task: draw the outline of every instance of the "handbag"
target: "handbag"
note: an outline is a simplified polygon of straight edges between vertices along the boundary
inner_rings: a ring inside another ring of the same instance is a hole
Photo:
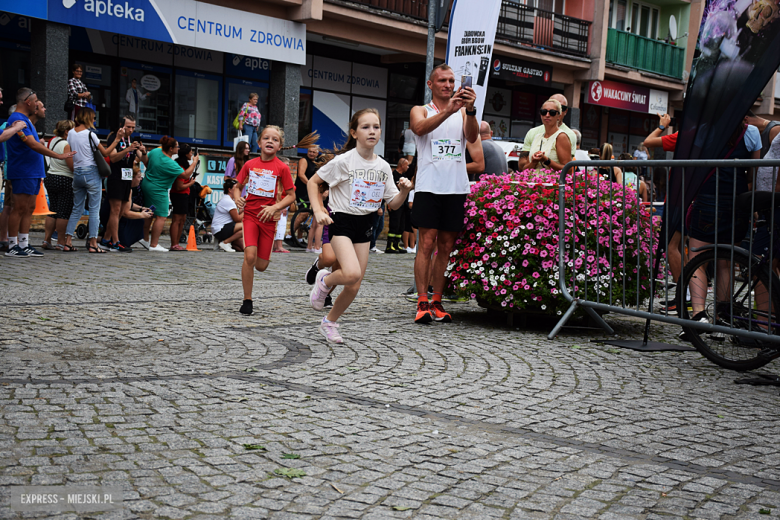
[[[241,113],[237,114],[233,121],[232,126],[233,124],[234,129],[239,130],[240,130],[241,124],[239,120],[239,116],[240,114]]]
[[[98,172],[101,178],[108,178],[111,174],[111,168],[107,162],[105,157],[103,156],[98,147],[96,147],[90,135],[89,138],[90,148],[93,154],[93,157],[97,167]],[[92,131],[90,131],[90,134],[96,134]]]
[[[75,107],[75,105],[73,101],[69,96],[66,100],[65,104],[64,105],[64,110],[66,113],[68,118],[69,118]]]
[[[239,129],[237,137],[233,139],[233,151],[235,152],[238,143],[242,141],[249,143],[249,136],[247,135],[243,135],[243,134]]]

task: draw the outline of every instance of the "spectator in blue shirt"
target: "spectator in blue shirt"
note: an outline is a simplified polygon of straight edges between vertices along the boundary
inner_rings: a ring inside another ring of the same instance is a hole
[[[37,195],[40,189],[42,180],[45,176],[43,155],[62,160],[72,157],[76,153],[57,154],[41,144],[34,126],[30,119],[38,111],[38,100],[35,91],[24,86],[17,93],[17,109],[8,119],[8,124],[12,126],[18,121],[24,122],[24,129],[13,135],[7,142],[8,177],[14,194],[14,207],[9,217],[8,227],[9,249],[5,256],[19,258],[44,255],[29,245],[29,229]]]

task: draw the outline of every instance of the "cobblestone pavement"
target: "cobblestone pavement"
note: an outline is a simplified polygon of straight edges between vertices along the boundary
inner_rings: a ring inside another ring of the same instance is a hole
[[[717,368],[695,352],[638,353],[591,342],[604,334],[584,327],[567,329],[552,343],[545,338],[555,321],[533,319],[522,331],[471,303],[451,305],[455,324],[412,325],[413,305],[399,295],[411,284],[412,255],[372,255],[364,287],[343,321],[344,346],[328,346],[316,331],[320,314],[310,309],[303,274],[314,256],[303,253],[274,255],[268,272],[256,275],[254,317],[239,316],[241,255],[214,252],[157,254],[142,251],[128,255],[47,254],[43,259],[0,259],[0,518],[18,518],[9,506],[9,485],[110,485],[124,488],[123,510],[89,514],[89,518],[460,518],[491,519],[763,518],[780,515],[780,436],[777,388],[734,385],[737,374]],[[612,317],[608,319],[621,337],[638,338],[643,323]],[[672,338],[675,330],[653,325],[653,339]],[[284,478],[276,469],[303,469],[302,478]],[[244,444],[263,445],[264,450],[246,450]],[[776,363],[761,371],[778,373]]]

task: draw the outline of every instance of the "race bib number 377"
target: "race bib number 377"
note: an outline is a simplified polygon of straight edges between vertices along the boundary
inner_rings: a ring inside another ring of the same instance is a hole
[[[462,161],[462,155],[461,140],[457,139],[436,139],[432,141],[432,156],[434,162],[443,161]]]

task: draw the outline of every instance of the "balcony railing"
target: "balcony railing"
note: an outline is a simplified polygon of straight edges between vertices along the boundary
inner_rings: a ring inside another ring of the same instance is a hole
[[[503,0],[497,28],[496,39],[526,44],[574,55],[584,56],[588,55],[588,45],[590,22],[527,6],[516,0]],[[410,17],[418,20],[427,21],[428,0],[325,0],[332,3],[347,4],[355,4]]]
[[[428,21],[428,0],[346,0],[346,3],[358,4],[376,9],[406,16],[420,20]]]
[[[585,57],[588,53],[588,45],[590,22],[531,7],[511,0],[503,0],[499,18],[496,38],[509,40],[514,42],[530,44],[538,47]]]
[[[659,41],[622,31],[609,28],[608,33],[606,56],[606,61],[616,64],[675,78],[682,79],[685,59],[685,49]]]

